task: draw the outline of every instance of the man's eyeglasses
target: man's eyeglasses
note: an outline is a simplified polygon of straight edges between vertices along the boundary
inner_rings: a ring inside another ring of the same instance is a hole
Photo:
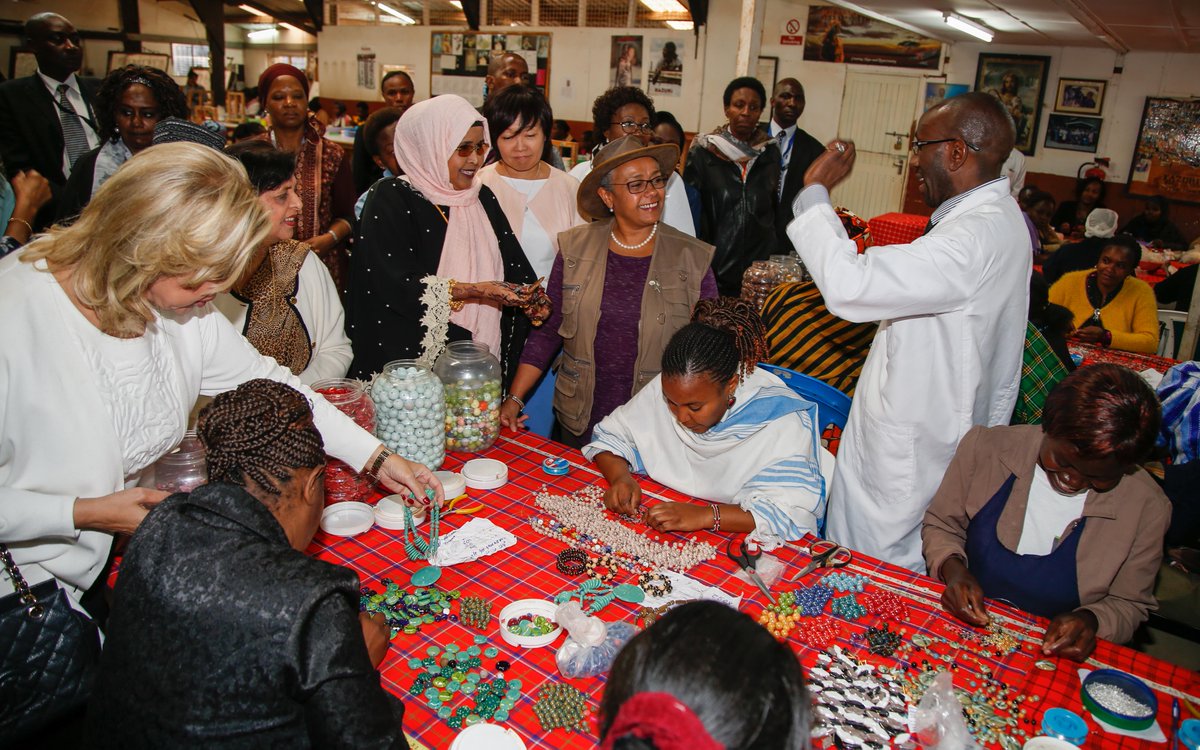
[[[638,132],[649,133],[653,131],[653,125],[649,122],[641,123],[637,123],[631,120],[627,120],[620,122],[610,122],[610,125],[619,125],[624,133],[629,134],[633,134]]]
[[[456,152],[459,157],[466,158],[470,156],[472,152],[482,156],[487,152],[490,146],[487,142],[480,142],[476,144],[463,144],[456,148]]]
[[[625,183],[613,183],[613,185],[624,185],[630,194],[639,194],[644,192],[648,185],[652,185],[657,189],[663,189],[670,177],[660,176],[647,180],[635,180]]]
[[[956,141],[961,141],[966,147],[975,152],[980,152],[980,147],[966,141],[961,138],[954,137],[948,138],[928,140],[913,140],[911,144],[911,148],[914,153],[919,153],[920,149],[924,146]]]

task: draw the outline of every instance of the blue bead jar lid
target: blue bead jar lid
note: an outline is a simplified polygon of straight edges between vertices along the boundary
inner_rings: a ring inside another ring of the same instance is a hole
[[[554,476],[559,476],[568,474],[569,470],[569,462],[564,458],[546,458],[542,465],[543,470],[546,474]]]
[[[1082,717],[1066,709],[1060,708],[1051,708],[1045,712],[1042,722],[1042,731],[1047,735],[1070,742],[1078,746],[1083,744],[1089,732],[1087,725]]]

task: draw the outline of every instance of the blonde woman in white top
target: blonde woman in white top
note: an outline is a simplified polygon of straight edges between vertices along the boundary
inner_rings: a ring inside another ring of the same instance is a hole
[[[536,89],[522,86],[512,86],[489,98],[485,111],[490,132],[494,134],[498,160],[484,167],[479,174],[480,180],[494,192],[536,275],[543,279],[548,278],[558,247],[558,234],[584,222],[576,209],[577,179],[551,166],[549,160],[553,146],[548,136],[552,121],[552,113],[549,105]]]
[[[441,502],[441,486],[428,469],[392,453],[274,361],[259,354],[209,303],[231,285],[270,232],[269,220],[240,163],[196,143],[156,145],[134,156],[98,191],[75,225],[57,228],[0,262],[0,363],[0,544],[6,544],[29,585],[54,578],[77,604],[101,577],[115,533],[131,533],[165,493],[136,487],[141,472],[182,439],[190,409],[200,394],[214,395],[257,377],[288,383],[308,396],[328,453],[376,476],[393,492],[406,488],[421,498],[431,486]],[[13,590],[7,577],[0,577],[0,597]]]

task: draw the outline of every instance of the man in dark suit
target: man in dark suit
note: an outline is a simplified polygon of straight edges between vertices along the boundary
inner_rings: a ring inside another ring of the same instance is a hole
[[[39,229],[48,225],[55,215],[58,192],[64,187],[72,166],[79,156],[101,144],[96,128],[92,104],[100,84],[99,79],[76,77],[82,62],[81,37],[69,20],[60,15],[47,12],[32,16],[24,26],[25,42],[33,50],[39,68],[33,75],[0,84],[0,154],[10,177],[23,170],[34,169],[50,182],[55,198],[39,212],[34,226]]]
[[[786,234],[786,227],[794,217],[792,205],[795,197],[803,186],[803,178],[808,167],[825,149],[824,145],[798,126],[797,122],[805,107],[805,96],[803,88],[799,81],[793,78],[784,78],[776,84],[770,103],[772,108],[772,119],[769,125],[769,135],[778,139],[782,156],[779,200],[776,225],[782,247],[791,248],[791,243]]]

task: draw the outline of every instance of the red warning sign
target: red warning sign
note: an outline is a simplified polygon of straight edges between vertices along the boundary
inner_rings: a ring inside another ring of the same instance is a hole
[[[787,21],[785,25],[785,34],[781,35],[780,40],[781,45],[790,45],[801,46],[803,43],[803,37],[800,33],[801,29],[801,24],[798,19],[792,18]]]

